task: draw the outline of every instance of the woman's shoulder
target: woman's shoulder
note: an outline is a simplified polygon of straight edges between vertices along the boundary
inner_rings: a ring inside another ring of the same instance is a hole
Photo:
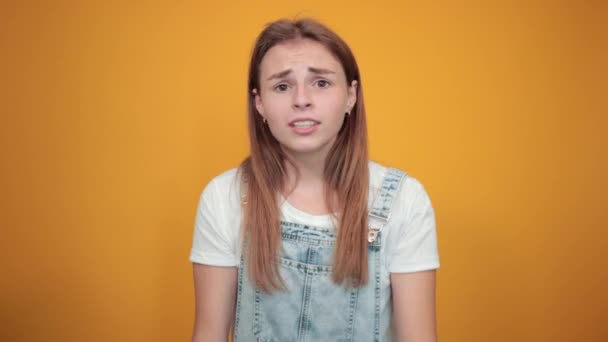
[[[378,162],[370,160],[370,186],[375,195],[381,187],[388,170],[391,169],[395,170],[403,174],[397,196],[401,205],[412,201],[421,195],[426,196],[426,191],[424,186],[420,180],[410,174],[405,170],[390,166],[384,165]]]
[[[228,209],[237,209],[240,205],[240,194],[239,169],[236,167],[221,172],[212,177],[206,186],[203,192],[203,196],[207,195],[207,200],[213,202],[214,205],[218,206],[222,206]]]
[[[215,187],[224,188],[234,185],[233,184],[239,185],[237,181],[238,173],[239,168],[235,167],[230,169],[221,172],[212,177],[210,184],[213,183]]]

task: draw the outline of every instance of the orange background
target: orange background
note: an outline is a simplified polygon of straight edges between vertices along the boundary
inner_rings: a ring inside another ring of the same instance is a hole
[[[360,65],[368,113],[371,156],[376,161],[401,168],[424,182],[436,210],[441,263],[437,292],[440,341],[608,341],[608,270],[607,159],[608,10],[605,1],[404,2],[322,1],[213,1],[40,1],[2,2],[0,9],[1,154],[0,331],[1,341],[184,341],[190,338],[193,314],[192,270],[188,259],[197,200],[204,186],[215,174],[237,165],[246,155],[245,106],[247,63],[254,39],[266,22],[282,17],[313,16],[333,27],[352,46]]]

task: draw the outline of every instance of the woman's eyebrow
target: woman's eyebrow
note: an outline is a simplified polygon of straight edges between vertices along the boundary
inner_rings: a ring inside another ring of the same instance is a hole
[[[318,74],[335,74],[335,72],[331,70],[322,68],[308,67],[308,70],[313,73]]]
[[[267,81],[269,81],[273,79],[279,79],[284,77],[291,73],[292,71],[291,69],[287,69],[287,70],[282,71],[274,74],[267,78]]]
[[[267,82],[268,81],[275,79],[279,79],[284,77],[292,73],[292,69],[288,69],[274,74],[267,78]],[[319,74],[335,74],[335,72],[331,70],[322,68],[308,67],[308,71],[312,73]]]

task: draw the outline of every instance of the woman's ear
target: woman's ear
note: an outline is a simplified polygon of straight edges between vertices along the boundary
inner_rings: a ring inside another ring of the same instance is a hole
[[[348,112],[352,111],[357,100],[357,90],[358,82],[354,79],[348,89],[347,107],[346,110]]]
[[[264,109],[262,103],[261,98],[256,88],[255,87],[252,91],[253,97],[254,95],[255,105],[257,110],[260,115],[261,115],[264,113]]]

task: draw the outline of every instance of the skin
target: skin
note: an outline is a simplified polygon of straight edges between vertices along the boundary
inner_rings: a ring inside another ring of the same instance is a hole
[[[395,321],[396,333],[396,341],[413,342],[437,342],[436,313],[436,302],[435,298],[436,282],[436,270],[430,270],[428,271],[406,273],[391,273],[391,280],[393,307],[394,310],[393,315]]]
[[[273,135],[281,144],[284,150],[293,161],[300,174],[299,181],[295,184],[295,169],[287,164],[287,175],[290,191],[288,199],[293,206],[312,214],[326,214],[327,206],[322,197],[324,159],[336,138],[338,132],[345,119],[345,113],[352,110],[356,101],[357,81],[348,84],[340,62],[322,44],[309,40],[299,40],[276,45],[267,52],[260,65],[260,89],[253,89],[258,112],[265,119]],[[221,267],[193,264],[195,290],[195,321],[192,341],[227,341],[231,322],[233,318],[236,298],[237,267]],[[391,281],[397,341],[418,342],[436,341],[435,296],[435,270],[420,272],[391,274]],[[288,122],[299,117],[308,117],[320,122],[317,131],[308,136],[300,136],[294,133]]]
[[[344,121],[345,113],[351,111],[356,101],[356,81],[353,81],[351,86],[347,86],[347,80],[340,63],[322,44],[309,40],[304,40],[276,45],[268,51],[261,63],[260,89],[254,89],[257,110],[267,123],[273,135],[294,159],[321,160],[326,155],[335,139]],[[307,136],[299,136],[292,131],[288,122],[300,117],[308,117],[320,122],[318,129],[314,134]]]
[[[284,196],[294,206],[309,213],[318,215],[328,213],[328,206],[323,199],[319,199],[318,194],[323,192],[323,181],[322,177],[325,157],[335,140],[338,132],[344,122],[346,113],[352,110],[356,101],[357,82],[354,81],[349,85],[340,62],[320,43],[309,40],[298,40],[276,45],[267,52],[260,65],[260,89],[254,89],[256,108],[261,116],[267,120],[267,124],[273,135],[281,144],[285,152],[296,166],[286,163],[287,175],[287,183]],[[306,136],[298,136],[289,125],[292,120],[303,117],[310,118],[319,122],[317,129],[313,134]],[[295,179],[295,168],[299,169],[300,175],[297,184]]]

